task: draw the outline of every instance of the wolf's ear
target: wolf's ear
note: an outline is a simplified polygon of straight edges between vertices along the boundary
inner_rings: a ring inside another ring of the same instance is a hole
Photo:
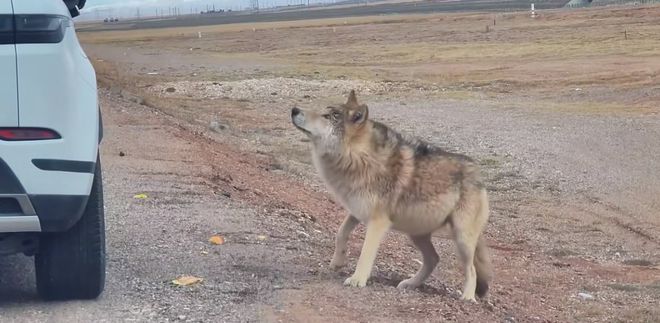
[[[351,109],[348,114],[349,116],[349,120],[354,124],[361,124],[365,122],[368,118],[368,109],[367,105],[360,105],[355,108],[356,109]]]
[[[347,101],[346,105],[351,106],[357,106],[358,104],[357,98],[356,95],[355,90],[351,90]]]

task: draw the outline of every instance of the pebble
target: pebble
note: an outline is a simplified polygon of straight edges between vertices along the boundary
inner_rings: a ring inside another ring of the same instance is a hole
[[[217,121],[211,121],[209,125],[209,129],[212,131],[219,132],[217,131],[222,130],[226,129],[226,126],[222,124],[221,124]]]
[[[580,292],[579,294],[578,292],[578,297],[583,300],[593,300],[594,298],[594,296],[590,294],[586,293],[584,293]]]

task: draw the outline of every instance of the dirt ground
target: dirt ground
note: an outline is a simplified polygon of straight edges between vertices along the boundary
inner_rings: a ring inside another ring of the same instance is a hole
[[[525,13],[431,15],[306,22],[205,27],[202,37],[194,29],[80,33],[86,49],[95,64],[101,86],[106,135],[102,156],[106,186],[109,261],[107,293],[97,302],[40,304],[33,295],[27,257],[16,257],[16,265],[0,264],[0,273],[27,272],[22,279],[11,280],[0,274],[0,321],[52,320],[245,322],[658,322],[660,297],[660,104],[660,6],[568,11],[544,11],[534,20]],[[396,284],[416,271],[420,256],[402,234],[392,232],[381,247],[371,283],[364,289],[346,288],[341,283],[354,267],[364,233],[361,227],[351,239],[349,267],[336,274],[327,268],[333,247],[333,235],[345,213],[328,195],[310,163],[307,141],[289,123],[291,107],[318,108],[341,99],[353,88],[370,107],[370,116],[399,130],[479,159],[487,178],[492,210],[486,234],[492,253],[496,277],[490,295],[475,305],[457,299],[462,280],[451,241],[440,238],[434,240],[442,261],[423,289],[412,291],[397,291]],[[202,277],[205,281],[190,287],[173,287],[169,281],[184,274]],[[224,235],[226,242],[215,247],[206,241],[214,234]],[[132,199],[136,193],[147,193],[147,200]]]

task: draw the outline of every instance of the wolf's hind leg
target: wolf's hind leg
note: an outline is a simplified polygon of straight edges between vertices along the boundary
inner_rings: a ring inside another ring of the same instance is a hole
[[[460,261],[464,270],[465,280],[461,299],[475,301],[475,293],[477,282],[477,273],[474,263],[476,247],[483,227],[478,217],[479,207],[479,203],[471,201],[463,204],[460,208],[456,209],[451,218],[454,238],[458,251]]]
[[[462,299],[467,300],[476,301],[475,296],[477,274],[476,273],[476,269],[474,265],[474,257],[476,245],[476,241],[472,242],[473,239],[462,232],[457,233],[456,242],[460,259],[464,270],[465,280],[462,292]]]
[[[439,261],[439,257],[432,243],[431,234],[426,235],[410,237],[415,246],[421,251],[423,258],[423,264],[416,274],[411,278],[402,281],[398,284],[397,288],[405,289],[410,288],[415,288],[421,286],[426,279],[430,276]]]
[[[330,263],[330,269],[336,270],[342,267],[346,264],[347,260],[346,254],[347,252],[347,243],[350,235],[355,228],[359,222],[359,220],[351,215],[348,215],[344,220],[339,229],[336,236],[335,243],[335,249],[333,257]]]

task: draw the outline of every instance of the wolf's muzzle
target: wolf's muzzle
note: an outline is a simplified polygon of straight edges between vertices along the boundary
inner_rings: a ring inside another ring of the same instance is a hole
[[[306,133],[307,134],[309,134],[309,131],[303,128],[302,126],[304,123],[304,115],[303,111],[296,107],[293,107],[291,113],[291,119],[293,124],[300,130]]]

